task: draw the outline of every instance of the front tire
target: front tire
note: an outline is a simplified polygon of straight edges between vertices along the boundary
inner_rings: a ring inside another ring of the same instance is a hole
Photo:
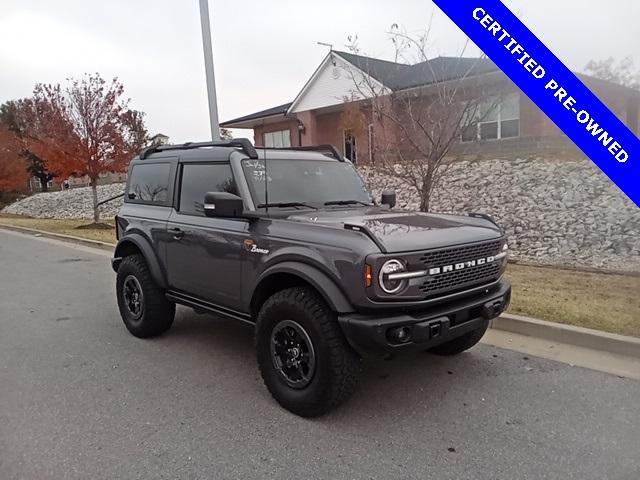
[[[447,342],[427,350],[431,353],[444,356],[450,356],[459,354],[475,346],[481,339],[484,335],[488,327],[489,323],[487,320],[482,326],[448,342]]]
[[[155,282],[152,277],[143,255],[132,255],[124,258],[118,268],[116,290],[120,313],[126,327],[130,333],[139,338],[148,338],[160,335],[169,329],[173,322],[175,314],[175,304],[167,300],[163,292]]]
[[[284,408],[302,417],[314,417],[324,414],[344,402],[355,390],[359,373],[359,359],[342,334],[335,315],[313,289],[302,287],[294,287],[277,292],[264,303],[258,315],[255,338],[259,368],[265,384],[273,397]]]

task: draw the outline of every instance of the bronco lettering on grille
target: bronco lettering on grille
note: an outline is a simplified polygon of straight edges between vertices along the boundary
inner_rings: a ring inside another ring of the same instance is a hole
[[[494,262],[496,260],[496,256],[489,256],[478,259],[454,264],[446,265],[439,267],[433,267],[428,269],[428,275],[436,275],[441,273],[445,273],[464,269],[476,266]]]

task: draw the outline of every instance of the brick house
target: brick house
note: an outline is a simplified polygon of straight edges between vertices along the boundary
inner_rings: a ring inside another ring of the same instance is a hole
[[[370,163],[374,161],[374,149],[377,133],[373,122],[355,131],[345,125],[350,105],[359,102],[366,107],[366,98],[354,97],[354,71],[395,95],[416,90],[427,92],[430,86],[462,78],[477,85],[490,87],[499,94],[500,102],[490,115],[464,134],[453,148],[452,152],[474,155],[511,156],[515,154],[577,154],[577,148],[489,59],[440,57],[413,66],[337,51],[330,51],[293,101],[221,123],[221,127],[252,129],[256,146],[276,147],[333,144],[356,163]],[[640,134],[640,92],[629,88],[581,74],[577,75],[636,135]]]

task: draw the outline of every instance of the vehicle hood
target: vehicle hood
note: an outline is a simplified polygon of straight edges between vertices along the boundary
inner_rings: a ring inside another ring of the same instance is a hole
[[[382,250],[390,253],[423,250],[499,238],[503,234],[500,228],[487,219],[469,216],[436,214],[383,209],[379,207],[370,208],[323,210],[294,214],[287,218],[292,221],[305,222],[339,228],[353,228],[357,230],[369,230]]]

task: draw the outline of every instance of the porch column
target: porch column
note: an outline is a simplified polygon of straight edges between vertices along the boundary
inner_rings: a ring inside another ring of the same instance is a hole
[[[317,131],[316,116],[314,112],[310,111],[305,111],[301,112],[297,112],[296,116],[300,122],[304,125],[304,131],[301,135],[301,146],[308,146],[317,144]]]

